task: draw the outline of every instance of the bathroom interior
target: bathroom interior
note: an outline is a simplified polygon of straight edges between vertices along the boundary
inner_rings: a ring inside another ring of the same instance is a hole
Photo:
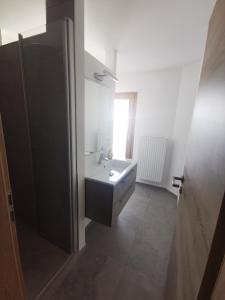
[[[169,6],[162,11],[160,4],[152,14],[148,9],[147,1],[135,1],[128,12],[128,2],[93,0],[78,1],[66,0],[58,1],[48,0],[37,3],[24,1],[30,16],[37,16],[24,21],[20,30],[21,14],[18,19],[17,28],[11,26],[7,18],[1,23],[0,76],[1,97],[0,107],[8,164],[21,262],[26,291],[28,299],[59,299],[63,288],[57,287],[52,297],[48,296],[48,289],[58,275],[70,264],[75,264],[72,259],[87,249],[87,261],[94,262],[97,254],[114,260],[121,266],[114,270],[122,280],[125,274],[128,278],[127,285],[142,280],[138,287],[143,286],[147,299],[162,300],[162,290],[166,280],[166,274],[175,223],[176,206],[179,199],[179,185],[172,183],[174,177],[182,178],[191,121],[200,75],[208,22],[215,1],[200,1],[202,6],[191,1],[183,7],[178,7],[180,17],[188,21],[188,16],[193,16],[193,27],[183,26],[182,35],[186,37],[181,44],[181,37],[176,30],[176,22],[172,22],[172,28],[165,28],[175,19],[172,10],[160,28],[159,15],[169,10]],[[103,293],[102,298],[82,298],[84,291],[77,290],[74,295],[81,299],[111,299]],[[112,299],[133,299],[126,288],[123,293],[127,298],[116,297]],[[72,274],[79,279],[81,266]],[[85,278],[77,282],[86,289]],[[196,39],[196,45],[191,47],[190,39]],[[150,38],[146,40],[146,26]],[[198,31],[193,31],[194,25],[198,26]],[[95,272],[90,268],[86,273]],[[150,288],[148,278],[152,279]],[[128,264],[131,269],[124,269]],[[12,13],[8,7],[8,15]]]

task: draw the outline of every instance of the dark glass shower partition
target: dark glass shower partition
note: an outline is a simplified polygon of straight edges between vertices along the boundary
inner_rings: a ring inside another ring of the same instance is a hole
[[[74,79],[74,50],[73,23],[69,19],[46,25],[46,32],[26,38],[26,34],[20,35],[19,41],[11,44],[0,47],[0,85],[2,94],[0,105],[6,139],[6,144],[16,217],[30,224],[37,229],[41,236],[69,252],[73,251],[76,246],[77,231],[76,222],[76,147]]]
[[[68,23],[61,21],[47,25],[46,32],[38,35],[27,38],[20,37],[20,44],[22,51],[23,66],[28,116],[33,164],[34,181],[36,194],[38,225],[40,234],[59,246],[67,250],[71,249],[72,229],[71,225],[73,205],[72,204],[73,196],[72,181],[76,179],[72,176],[72,154],[71,139],[76,137],[72,135],[71,121],[73,114],[71,110],[71,101],[75,101],[75,99],[71,99],[69,65],[69,32]]]

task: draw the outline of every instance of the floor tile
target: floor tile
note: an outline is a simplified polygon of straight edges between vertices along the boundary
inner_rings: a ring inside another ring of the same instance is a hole
[[[136,184],[136,190],[121,213],[115,225],[111,228],[95,223],[88,228],[86,239],[87,243],[86,250],[82,253],[72,262],[63,276],[63,279],[58,280],[43,298],[43,300],[76,300],[163,300],[163,296],[166,279],[166,275],[175,223],[176,207],[176,198],[170,193],[163,189],[140,184]]]

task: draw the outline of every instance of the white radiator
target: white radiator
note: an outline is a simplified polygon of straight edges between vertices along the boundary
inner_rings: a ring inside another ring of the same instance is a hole
[[[167,138],[155,137],[144,136],[140,138],[139,152],[138,155],[138,173],[137,175],[138,179],[143,180],[149,181],[153,182],[158,183],[162,182],[163,173],[165,161],[167,144]]]

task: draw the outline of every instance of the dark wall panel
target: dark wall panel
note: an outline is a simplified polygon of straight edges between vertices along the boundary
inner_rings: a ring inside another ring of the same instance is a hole
[[[69,136],[68,106],[65,76],[65,70],[63,32],[62,22],[58,22],[48,26],[47,33],[23,40],[23,58],[24,64],[25,84],[27,95],[28,110],[29,118],[35,181],[40,233],[49,240],[68,251],[70,251],[71,244],[70,235],[71,237],[70,180],[70,168],[69,145],[68,134]]]
[[[0,47],[0,111],[2,116],[3,126],[5,137],[8,162],[16,216],[23,221],[35,226],[37,221],[36,210],[35,191],[33,177],[32,158],[30,145],[29,132],[24,94],[23,89],[22,75],[20,65],[19,48],[17,43],[13,43],[11,44]]]
[[[66,17],[72,19],[70,20],[74,20],[74,0],[48,0],[46,1],[47,15],[47,24],[51,23],[49,22],[54,22],[61,19],[61,20],[65,18]]]
[[[22,39],[18,42],[0,47],[0,108],[5,136],[11,184],[14,198],[16,217],[29,224],[35,226],[41,235],[56,245],[70,252],[72,247],[71,242],[72,229],[71,224],[71,170],[70,141],[69,104],[66,77],[65,43],[64,39],[65,31],[62,21],[47,25],[47,32],[30,38]]]

